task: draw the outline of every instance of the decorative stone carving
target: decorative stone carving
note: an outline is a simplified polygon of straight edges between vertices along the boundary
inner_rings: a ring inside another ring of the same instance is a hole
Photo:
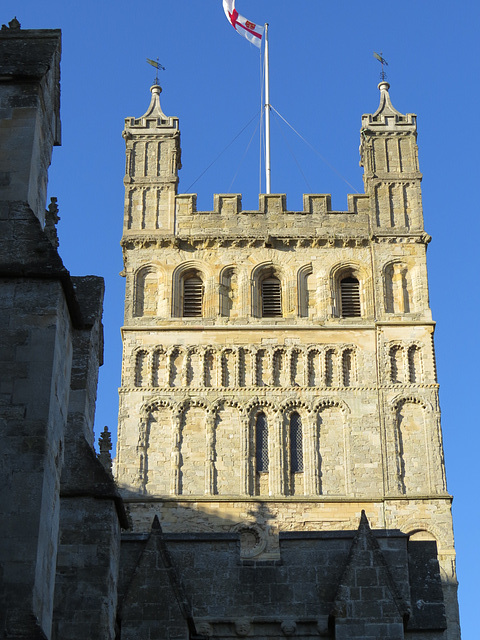
[[[291,620],[284,620],[281,624],[281,629],[283,633],[286,637],[290,637],[294,635],[295,635],[297,628],[295,621]]]
[[[248,620],[243,619],[235,621],[234,625],[236,634],[241,637],[244,637],[250,634],[251,630],[251,624]]]

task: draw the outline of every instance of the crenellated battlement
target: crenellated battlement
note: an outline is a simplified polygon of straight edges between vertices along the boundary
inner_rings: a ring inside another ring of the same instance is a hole
[[[259,210],[242,210],[242,194],[214,194],[214,205],[212,211],[198,211],[196,203],[197,194],[177,194],[176,199],[176,210],[178,215],[216,215],[229,216],[233,215],[284,214],[301,216],[309,214],[314,215],[322,215],[326,214],[341,215],[363,213],[368,213],[369,209],[368,194],[348,194],[348,211],[331,210],[331,194],[303,194],[303,211],[292,211],[287,208],[286,194],[259,194]]]

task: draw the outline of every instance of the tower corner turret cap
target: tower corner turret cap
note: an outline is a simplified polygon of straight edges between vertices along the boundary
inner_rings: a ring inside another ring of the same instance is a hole
[[[166,119],[167,117],[163,112],[161,108],[160,101],[160,94],[162,91],[161,85],[155,84],[150,87],[151,94],[151,99],[149,107],[146,113],[141,117],[158,117],[156,118]]]

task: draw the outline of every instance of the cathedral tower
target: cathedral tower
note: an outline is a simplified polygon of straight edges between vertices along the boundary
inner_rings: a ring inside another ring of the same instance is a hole
[[[348,211],[333,211],[329,194],[305,194],[302,211],[288,211],[285,194],[260,194],[258,211],[243,211],[240,194],[215,194],[213,211],[197,211],[195,194],[177,194],[180,147],[178,120],[164,115],[159,104],[160,87],[152,86],[152,101],[144,117],[126,119],[124,132],[127,148],[125,213],[123,243],[126,297],[116,476],[132,518],[135,535],[148,534],[156,514],[166,534],[240,534],[240,561],[271,564],[282,561],[282,541],[311,533],[309,540],[355,531],[364,510],[373,529],[398,535],[410,545],[418,541],[432,544],[441,569],[443,593],[434,604],[444,603],[448,625],[441,615],[429,624],[418,612],[402,613],[406,635],[425,629],[441,632],[440,638],[458,638],[451,498],[446,489],[433,340],[434,327],[428,300],[426,250],[430,237],[424,232],[416,138],[416,115],[396,112],[390,100],[388,83],[381,82],[378,111],[362,116],[361,164],[364,168],[365,194],[348,196]],[[327,614],[341,616],[338,601]],[[404,594],[406,602],[414,596],[411,586]]]

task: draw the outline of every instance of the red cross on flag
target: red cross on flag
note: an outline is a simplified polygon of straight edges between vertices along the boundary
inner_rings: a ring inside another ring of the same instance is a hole
[[[237,12],[235,8],[235,0],[223,0],[223,7],[227,18],[237,32],[259,48],[260,48],[264,32],[264,27],[258,25],[248,20]]]

